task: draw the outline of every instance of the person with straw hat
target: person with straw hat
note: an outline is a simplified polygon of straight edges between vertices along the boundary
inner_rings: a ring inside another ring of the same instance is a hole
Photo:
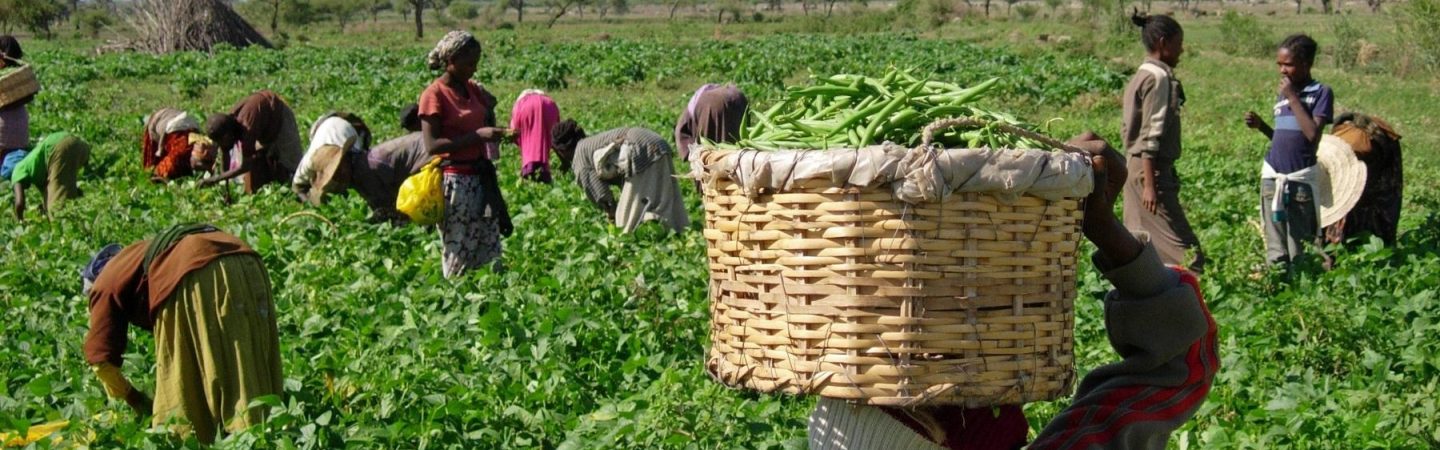
[[[143,416],[153,413],[152,424],[186,435],[193,433],[200,442],[210,444],[223,432],[234,432],[265,421],[268,408],[250,408],[252,400],[284,394],[275,306],[269,277],[258,253],[239,238],[202,223],[172,226],[153,238],[121,248],[114,243],[98,252],[80,273],[87,286],[89,328],[84,340],[83,355],[111,398],[121,399]],[[129,345],[128,329],[133,326],[154,334],[154,401],[131,383],[120,371]]]
[[[292,189],[300,200],[317,205],[321,203],[318,197],[324,194],[317,191],[315,196],[311,195],[312,185],[316,184],[317,169],[314,165],[314,155],[322,148],[332,147],[343,152],[362,154],[369,150],[371,138],[369,128],[359,116],[342,112],[330,112],[315,122],[310,131],[310,145],[299,164],[292,180]]]
[[[254,93],[234,105],[229,112],[212,114],[206,121],[206,133],[220,150],[220,161],[232,165],[223,172],[200,181],[200,186],[206,187],[244,175],[245,193],[255,193],[266,184],[291,181],[303,155],[299,133],[293,111],[279,95],[268,90],[261,90]],[[231,154],[232,149],[238,152],[237,158],[232,161]]]
[[[1128,230],[1114,213],[1115,200],[1126,184],[1127,169],[1122,156],[1094,133],[1084,133],[1068,142],[1091,153],[1091,163],[1096,175],[1094,189],[1085,202],[1083,235],[1095,245],[1094,264],[1115,287],[1104,297],[1105,327],[1111,345],[1123,360],[1095,368],[1082,379],[1072,401],[1026,444],[1030,427],[1019,404],[969,409],[959,406],[923,406],[914,408],[849,404],[842,399],[820,398],[809,419],[807,432],[810,450],[1013,450],[1101,449],[1140,450],[1165,448],[1172,433],[1190,419],[1203,405],[1221,364],[1217,350],[1217,326],[1203,298],[1198,276],[1183,268],[1165,265],[1147,232]]]
[[[405,179],[421,170],[433,158],[424,147],[423,138],[417,129],[408,134],[382,143],[364,153],[346,152],[335,146],[322,146],[312,155],[313,181],[306,200],[317,205],[323,203],[329,195],[341,193],[352,188],[364,199],[372,211],[369,221],[374,222],[390,221],[396,224],[406,223],[409,218],[395,209],[398,192]],[[402,115],[402,126],[413,126],[415,108],[407,108],[409,115]]]
[[[200,132],[200,125],[195,117],[184,111],[172,108],[161,108],[142,119],[143,127],[141,148],[143,168],[152,170],[151,182],[161,183],[188,176],[200,171],[213,167],[215,152],[214,144],[209,137]]]
[[[1363,188],[1354,208],[1341,219],[1326,228],[1326,240],[1331,243],[1364,243],[1360,238],[1368,235],[1378,237],[1387,245],[1392,246],[1396,243],[1404,189],[1403,163],[1400,136],[1389,123],[1379,117],[1358,113],[1347,113],[1339,116],[1332,134],[1346,142],[1358,160],[1365,168]],[[1332,186],[1347,184],[1342,182],[1336,182],[1337,176],[1331,174]]]

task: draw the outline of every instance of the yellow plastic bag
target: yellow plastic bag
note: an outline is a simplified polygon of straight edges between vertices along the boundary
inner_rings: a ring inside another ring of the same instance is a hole
[[[442,175],[438,166],[441,160],[438,156],[416,173],[407,178],[402,184],[397,195],[396,209],[410,218],[413,223],[424,226],[432,225],[441,221],[444,213],[444,201],[441,183]]]

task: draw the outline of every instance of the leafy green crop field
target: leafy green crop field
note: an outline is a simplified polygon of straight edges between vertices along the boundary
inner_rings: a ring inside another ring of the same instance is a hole
[[[178,221],[210,221],[252,243],[263,256],[276,290],[287,393],[266,427],[231,437],[221,445],[242,448],[801,448],[810,400],[731,391],[709,380],[703,370],[707,331],[705,245],[698,231],[674,237],[655,225],[621,235],[564,175],[552,186],[518,182],[517,150],[506,146],[502,184],[515,216],[516,234],[505,241],[506,274],[477,273],[456,282],[442,279],[435,230],[367,224],[364,202],[353,196],[313,210],[329,221],[294,213],[306,210],[279,186],[224,207],[218,191],[192,189],[194,180],[165,186],[148,183],[137,152],[142,115],[165,105],[206,113],[227,107],[253,89],[275,89],[294,106],[303,126],[331,108],[359,112],[382,140],[400,133],[394,116],[435,76],[422,68],[429,42],[364,34],[328,35],[278,51],[222,51],[215,55],[92,55],[82,42],[25,42],[45,90],[31,106],[33,134],[71,130],[96,146],[80,184],[86,195],[51,220],[0,219],[0,312],[0,431],[69,419],[58,445],[84,444],[97,448],[169,448],[188,444],[151,432],[120,403],[107,401],[79,351],[88,320],[76,270],[102,243],[138,241]],[[1202,283],[1221,330],[1223,369],[1204,409],[1171,440],[1174,448],[1440,448],[1440,193],[1437,189],[1436,81],[1319,67],[1316,77],[1335,85],[1339,108],[1365,110],[1392,120],[1406,136],[1407,201],[1398,248],[1370,245],[1341,253],[1336,271],[1305,267],[1294,281],[1248,277],[1263,251],[1258,225],[1258,167],[1266,143],[1240,123],[1243,111],[1268,109],[1275,83],[1273,62],[1214,51],[1216,20],[1184,21],[1192,36],[1179,75],[1187,85],[1183,200],[1214,263]],[[1119,131],[1119,91],[1140,55],[1138,43],[1097,37],[1094,28],[1073,24],[963,23],[921,33],[864,30],[747,24],[734,36],[710,24],[636,22],[481,33],[486,57],[477,78],[500,96],[502,121],[513,98],[526,87],[549,87],[566,115],[592,130],[636,124],[667,134],[693,87],[708,81],[737,81],[759,106],[777,97],[779,86],[838,71],[878,76],[892,66],[913,67],[936,79],[965,85],[996,75],[1003,81],[984,106],[1018,113],[1036,124],[1058,116],[1051,133],[1062,135],[1093,127],[1112,139]],[[1082,262],[1076,345],[1081,372],[1115,358],[1104,338],[1098,299],[1108,286]],[[146,391],[152,388],[151,338],[137,331],[124,371]],[[1025,408],[1037,429],[1064,405],[1063,400]],[[697,224],[703,211],[691,184],[681,183]],[[1324,49],[1323,19],[1282,26],[1317,29]],[[1041,33],[1075,36],[1062,45],[1040,42]]]

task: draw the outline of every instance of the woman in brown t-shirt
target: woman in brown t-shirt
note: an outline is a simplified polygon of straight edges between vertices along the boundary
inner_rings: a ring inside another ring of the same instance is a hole
[[[245,174],[245,192],[253,193],[265,184],[276,182],[288,185],[303,155],[298,127],[293,111],[277,94],[268,90],[262,90],[254,93],[235,105],[229,113],[217,113],[210,116],[206,124],[207,134],[221,152],[221,161],[229,163],[231,148],[239,146],[239,163],[219,174],[204,180],[199,184],[204,187]]]

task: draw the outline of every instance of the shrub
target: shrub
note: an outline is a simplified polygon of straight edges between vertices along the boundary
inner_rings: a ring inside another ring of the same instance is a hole
[[[448,7],[447,14],[452,17],[462,20],[473,20],[479,17],[480,13],[479,7],[473,3],[468,1],[454,2]]]
[[[87,8],[75,17],[76,22],[87,37],[94,38],[98,38],[100,32],[114,23],[114,20],[111,14],[101,8]]]
[[[953,0],[921,0],[919,11],[919,18],[932,27],[939,27],[948,21],[957,11]]]
[[[1039,11],[1039,7],[1035,5],[1028,5],[1021,5],[1015,8],[1015,10],[1019,18],[1023,21],[1030,21]]]
[[[1417,63],[1424,67],[1431,68],[1440,67],[1440,0],[1411,0],[1400,9],[1400,23],[1404,36],[1409,37],[1408,41]]]
[[[1360,65],[1360,52],[1366,45],[1366,33],[1350,19],[1342,16],[1332,21],[1330,28],[1334,37],[1334,41],[1329,47],[1337,66],[1342,68],[1351,69]]]
[[[1277,41],[1253,16],[1240,14],[1233,11],[1227,11],[1223,16],[1220,26],[1221,40],[1219,47],[1223,51],[1234,56],[1251,57],[1264,57],[1273,52]]]

